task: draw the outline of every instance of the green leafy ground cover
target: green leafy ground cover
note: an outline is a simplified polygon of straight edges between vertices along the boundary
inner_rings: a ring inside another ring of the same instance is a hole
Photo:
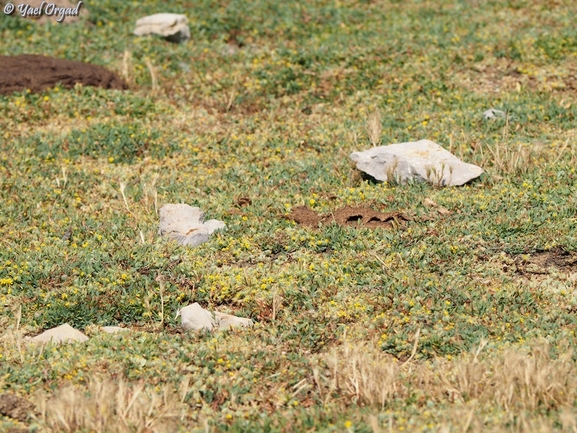
[[[291,4],[272,0],[178,3],[168,9],[189,16],[192,39],[183,45],[131,35],[136,18],[167,9],[163,2],[87,2],[88,15],[73,25],[39,25],[14,17],[0,17],[1,54],[36,53],[95,63],[124,74],[132,89],[123,92],[81,87],[0,96],[0,321],[3,331],[0,361],[0,389],[47,402],[47,412],[29,423],[42,431],[125,431],[113,422],[100,429],[80,420],[69,430],[49,417],[66,398],[59,393],[67,383],[88,390],[96,377],[125,381],[128,387],[144,384],[150,393],[181,387],[179,398],[164,405],[176,413],[169,431],[572,431],[575,425],[575,298],[576,200],[575,90],[577,86],[577,8],[571,1],[315,1]],[[381,144],[429,138],[487,172],[469,186],[441,189],[425,185],[374,184],[360,179],[347,155],[371,147],[366,120],[379,111]],[[202,207],[208,218],[224,219],[228,229],[194,250],[181,247],[157,236],[158,207],[179,201]],[[286,218],[293,206],[306,205],[324,214],[347,204],[403,212],[412,218],[405,227],[389,230],[327,226],[317,229],[302,228]],[[254,329],[185,335],[173,313],[192,302],[255,320]],[[93,337],[83,345],[28,347],[20,338],[66,322]],[[137,331],[119,337],[99,334],[95,326],[120,324]],[[508,117],[486,122],[480,113],[491,107],[507,110]],[[160,431],[167,422],[159,405],[150,431]],[[451,212],[444,215],[422,204],[428,197]],[[251,202],[241,207],[237,199],[246,197]],[[18,424],[5,417],[4,428]],[[134,423],[131,431],[148,431]]]

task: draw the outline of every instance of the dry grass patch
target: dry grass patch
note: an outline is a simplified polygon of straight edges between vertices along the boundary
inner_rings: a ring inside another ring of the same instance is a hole
[[[500,94],[504,92],[518,92],[525,91],[552,92],[563,95],[572,100],[577,83],[575,76],[576,67],[573,59],[565,60],[558,64],[542,64],[538,66],[529,62],[522,63],[505,58],[500,58],[478,63],[471,67],[460,71],[455,74],[455,83],[467,90],[480,94]]]
[[[424,405],[428,400],[437,404],[469,404],[474,402],[479,405],[509,412],[517,412],[542,410],[555,411],[572,406],[577,396],[577,367],[571,350],[563,349],[557,357],[552,356],[552,350],[546,342],[534,342],[527,351],[511,348],[496,354],[483,351],[487,343],[483,341],[474,352],[463,354],[450,360],[438,358],[432,362],[407,361],[403,363],[383,352],[374,345],[346,343],[336,349],[317,358],[313,373],[313,380],[319,395],[325,402],[335,399],[346,399],[352,404],[376,406],[384,408],[398,399],[404,400],[414,398],[418,405]]]
[[[521,86],[530,86],[530,78],[518,73],[512,61],[504,58],[494,60],[488,63],[475,65],[473,68],[463,70],[455,74],[455,82],[466,90],[481,94],[497,94],[503,92],[511,92],[516,90],[520,90]]]
[[[184,418],[184,402],[188,389],[188,379],[184,379],[178,391],[167,385],[158,391],[148,388],[142,383],[129,383],[121,379],[95,378],[85,387],[69,384],[50,394],[41,391],[35,395],[35,401],[39,414],[35,418],[45,432],[72,432],[87,431],[99,433],[104,432],[145,432],[150,433],[175,431],[176,423]]]
[[[525,175],[532,169],[538,167],[542,169],[548,166],[553,166],[562,161],[574,166],[577,161],[577,149],[574,144],[575,138],[575,131],[571,130],[554,142],[546,145],[541,143],[522,143],[514,141],[511,137],[520,126],[507,117],[501,133],[501,140],[493,144],[486,142],[473,142],[474,155],[472,159],[487,171],[488,175],[504,175],[508,174]]]

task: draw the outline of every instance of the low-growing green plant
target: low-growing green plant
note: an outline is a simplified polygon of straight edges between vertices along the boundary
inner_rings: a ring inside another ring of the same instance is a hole
[[[181,3],[170,11],[187,14],[192,40],[182,44],[132,35],[135,19],[159,11],[160,2],[88,2],[78,24],[41,24],[15,16],[0,15],[1,54],[38,53],[102,65],[126,78],[130,88],[124,91],[60,85],[37,94],[24,90],[0,96],[0,306],[0,388],[36,401],[38,412],[24,423],[3,417],[0,430],[29,427],[41,431],[160,431],[167,426],[174,431],[574,431],[576,300],[574,293],[576,237],[574,55],[574,5],[567,2],[523,1],[460,2],[328,2],[284,3],[272,0]],[[466,162],[482,166],[483,176],[458,189],[442,186],[443,173],[429,172],[430,183],[398,183],[391,165],[384,184],[361,178],[348,157],[355,150],[423,139],[433,140]],[[184,247],[158,235],[159,210],[165,203],[188,203],[227,225],[196,249]],[[291,208],[306,206],[326,216],[345,206],[362,206],[384,212],[402,212],[408,220],[386,229],[330,224],[307,228],[290,219]],[[213,332],[183,333],[176,311],[197,301],[205,309],[252,318],[254,327]],[[25,338],[66,322],[91,337],[85,344],[30,345]],[[99,331],[104,325],[120,325],[129,331],[112,336]],[[482,114],[492,107],[507,115],[486,120]]]

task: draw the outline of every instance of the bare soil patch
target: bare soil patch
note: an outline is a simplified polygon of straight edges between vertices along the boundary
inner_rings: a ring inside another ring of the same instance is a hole
[[[547,273],[548,268],[555,268],[570,273],[577,272],[577,254],[572,252],[567,251],[560,247],[558,247],[550,250],[537,252],[528,256],[524,255],[518,255],[514,257],[518,271],[523,274],[536,274]]]
[[[556,248],[548,251],[538,252],[532,255],[528,261],[543,268],[554,267],[561,269],[573,270],[577,270],[577,255],[576,255],[561,248]]]
[[[321,225],[329,224],[333,222],[343,226],[360,226],[370,228],[393,228],[395,223],[401,225],[410,220],[407,216],[400,212],[394,212],[386,213],[378,212],[366,207],[354,207],[348,206],[338,209],[331,213],[323,214],[318,214],[311,209],[305,206],[301,206],[293,208],[288,218],[296,222],[301,225],[315,228]]]
[[[35,93],[59,84],[67,88],[72,88],[75,84],[80,83],[85,86],[102,87],[106,89],[127,89],[127,84],[116,74],[101,66],[75,61],[48,57],[40,55],[30,55],[26,54],[15,56],[0,56],[0,94],[7,94],[28,89]]]
[[[30,412],[34,409],[34,405],[26,399],[14,394],[6,393],[0,395],[0,414],[22,422],[26,421]]]

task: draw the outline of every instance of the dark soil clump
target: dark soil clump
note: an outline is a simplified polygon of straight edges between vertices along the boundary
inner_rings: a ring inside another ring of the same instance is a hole
[[[24,398],[21,397],[14,394],[7,393],[0,395],[0,414],[22,422],[27,421],[28,415],[34,408],[33,404]]]
[[[85,86],[93,86],[108,89],[127,89],[127,84],[116,74],[101,66],[75,61],[48,57],[40,55],[30,55],[26,54],[15,56],[0,56],[0,94],[7,94],[28,89],[36,93],[59,84],[67,88],[72,88],[75,84],[80,83]]]
[[[320,217],[312,210],[305,206],[301,206],[293,208],[288,218],[296,222],[300,225],[311,227],[318,227],[320,221]]]
[[[360,226],[370,228],[390,228],[394,227],[394,223],[402,224],[410,219],[406,216],[399,212],[384,213],[375,211],[369,208],[363,207],[352,207],[348,206],[338,209],[331,213],[319,215],[306,206],[294,207],[288,218],[303,226],[315,227],[333,222],[343,226]]]

